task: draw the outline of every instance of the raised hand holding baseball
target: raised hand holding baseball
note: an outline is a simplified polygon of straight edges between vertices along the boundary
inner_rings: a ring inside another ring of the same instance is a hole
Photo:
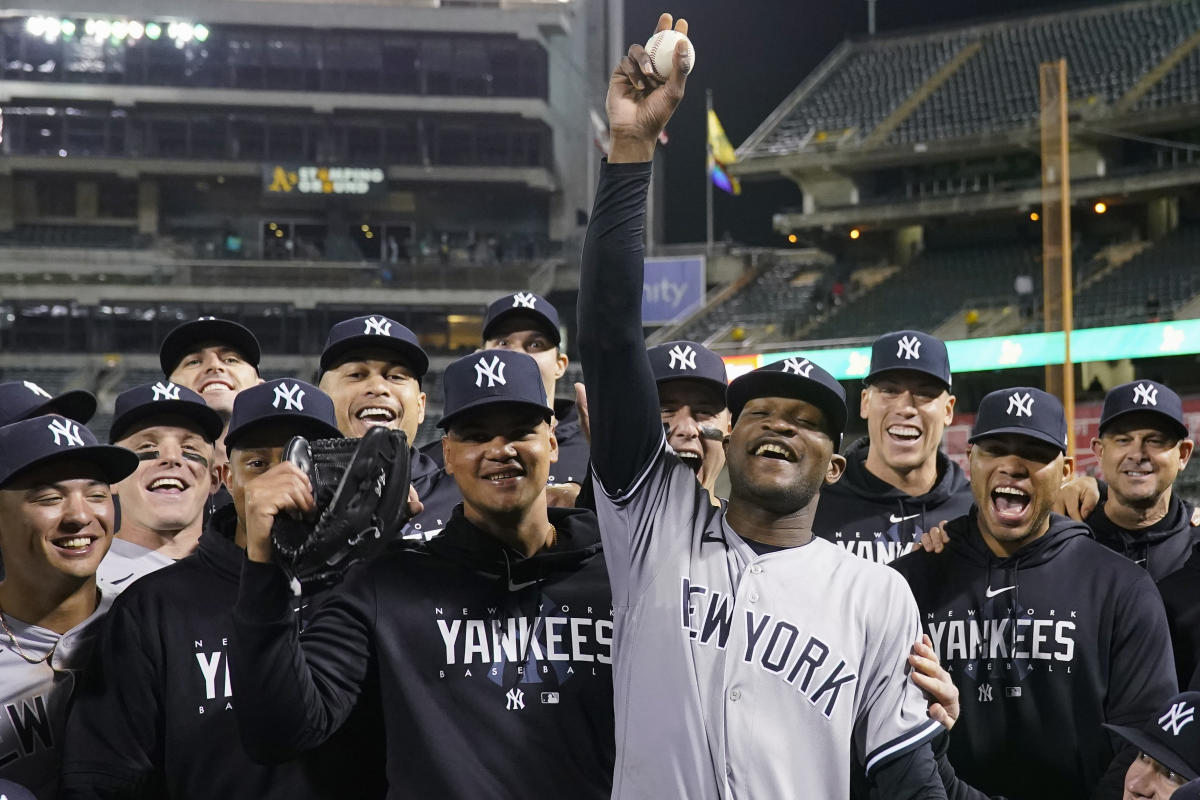
[[[683,98],[685,83],[695,57],[691,43],[687,40],[688,24],[683,18],[674,22],[670,14],[665,13],[660,16],[655,36],[668,32],[679,37],[670,53],[672,68],[668,77],[655,70],[655,60],[643,46],[634,43],[611,75],[606,104],[612,144],[609,156],[610,163],[650,161],[657,139]]]

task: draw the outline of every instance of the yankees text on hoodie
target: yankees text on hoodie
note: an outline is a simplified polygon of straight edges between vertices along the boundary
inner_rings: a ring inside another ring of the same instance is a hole
[[[878,478],[865,467],[870,442],[864,436],[846,450],[847,468],[838,483],[821,488],[813,529],[815,534],[843,547],[853,554],[880,563],[888,563],[901,555],[926,531],[943,520],[950,520],[965,514],[973,502],[969,481],[961,468],[941,452],[937,452],[938,478],[930,492],[917,496],[912,496]]]
[[[989,794],[1019,800],[1119,797],[1126,764],[1114,759],[1117,741],[1101,727],[1103,722],[1140,728],[1177,689],[1165,614],[1154,583],[1145,571],[1094,541],[1083,524],[1052,514],[1049,531],[1005,559],[994,555],[981,536],[974,509],[946,526],[950,540],[942,553],[916,552],[891,565],[905,576],[917,600],[924,630],[961,693],[961,714],[951,736],[949,759],[960,779]]]

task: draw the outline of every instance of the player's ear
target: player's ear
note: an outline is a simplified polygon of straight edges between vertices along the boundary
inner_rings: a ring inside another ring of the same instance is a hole
[[[443,451],[443,469],[447,475],[454,475],[453,471],[451,457],[451,450],[452,446],[448,432],[442,436],[441,440]]]
[[[566,353],[560,349],[556,360],[555,381],[561,379],[565,374],[569,363],[569,359]]]
[[[548,433],[549,449],[549,455],[551,463],[557,462],[559,455],[559,446],[557,438],[552,427],[551,427]]]
[[[1194,440],[1186,438],[1179,441],[1177,445],[1179,452],[1180,470],[1186,467],[1194,448]]]
[[[860,396],[860,418],[864,419],[868,418],[869,399],[871,390],[870,384],[864,384]]]
[[[836,453],[831,456],[824,480],[825,485],[831,485],[835,483],[840,479],[844,472],[847,464],[845,457]]]
[[[1074,476],[1075,461],[1073,457],[1065,456],[1063,458],[1063,479],[1062,481],[1064,484],[1072,480]]]
[[[952,423],[956,401],[956,396],[952,394],[948,394],[947,399],[944,420],[944,424],[948,426]]]

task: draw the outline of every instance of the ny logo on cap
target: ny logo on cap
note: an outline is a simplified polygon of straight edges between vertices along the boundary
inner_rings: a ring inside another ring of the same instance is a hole
[[[1147,384],[1139,383],[1134,389],[1133,402],[1137,404],[1153,406],[1157,406],[1157,397],[1158,391],[1156,387]]]
[[[531,293],[527,292],[513,294],[513,308],[521,307],[533,309],[536,307],[536,302],[537,298]]]
[[[814,365],[807,359],[799,360],[795,358],[790,358],[785,361],[782,372],[796,374],[808,378],[811,371]]]
[[[696,354],[693,348],[689,345],[682,348],[678,344],[669,351],[670,360],[668,369],[677,369],[696,370]]]
[[[364,334],[373,334],[377,335],[390,336],[391,322],[384,318],[368,317],[365,322],[365,327]]]
[[[492,388],[497,384],[506,385],[506,380],[504,377],[504,371],[506,364],[497,356],[493,356],[490,366],[482,356],[474,367],[477,375],[475,385],[482,388],[484,377],[488,380],[487,388]]]
[[[35,383],[30,381],[23,381],[23,384],[29,391],[38,396],[50,399],[52,396],[41,387]]]
[[[84,446],[84,441],[80,434],[78,425],[65,419],[51,419],[47,429],[53,434],[55,446]]]
[[[1170,708],[1158,721],[1163,730],[1176,736],[1180,735],[1181,729],[1194,720],[1194,708],[1187,706],[1184,701],[1173,704]]]
[[[1006,413],[1011,416],[1032,416],[1032,408],[1034,399],[1030,393],[1023,394],[1015,393],[1009,397],[1008,407]]]
[[[274,399],[271,405],[277,409],[280,409],[280,402],[284,403],[283,411],[294,410],[304,411],[303,400],[305,393],[298,384],[293,384],[289,387],[286,383],[281,383],[274,388]]]
[[[908,360],[916,359],[919,360],[919,350],[922,342],[915,336],[905,336],[898,340],[899,347],[896,356],[898,358],[902,357]]]
[[[179,387],[171,382],[164,385],[161,381],[152,386],[153,396],[152,401],[167,400],[179,400]]]

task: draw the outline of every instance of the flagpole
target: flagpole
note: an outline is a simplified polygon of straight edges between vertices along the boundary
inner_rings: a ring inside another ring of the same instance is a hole
[[[705,169],[706,201],[706,255],[711,258],[713,253],[714,213],[713,182],[710,170],[713,163],[713,155],[711,138],[708,134],[709,119],[713,110],[712,89],[706,89],[705,139],[707,155]]]

